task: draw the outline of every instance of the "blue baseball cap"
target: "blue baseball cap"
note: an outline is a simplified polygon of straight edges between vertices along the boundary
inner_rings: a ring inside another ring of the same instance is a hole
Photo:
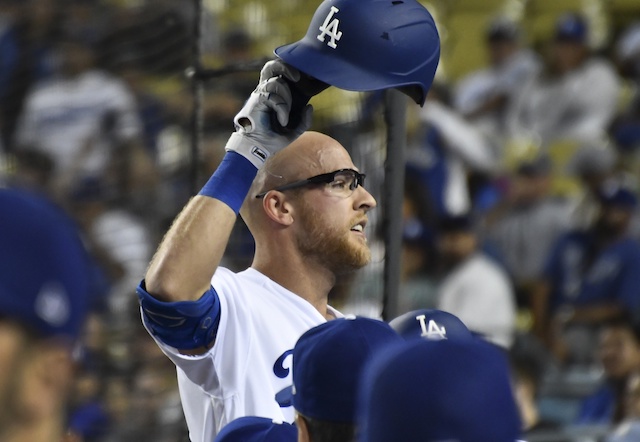
[[[292,402],[295,409],[304,416],[326,421],[352,423],[356,421],[357,388],[364,367],[371,357],[389,344],[403,341],[399,335],[387,324],[381,321],[362,317],[348,317],[329,321],[313,328],[302,335],[295,345],[293,353],[293,377]]]
[[[568,13],[560,16],[556,23],[555,36],[555,41],[567,41],[572,42],[585,43],[587,39],[588,29],[587,23],[583,17],[574,13]]]
[[[600,201],[603,205],[621,208],[630,210],[634,210],[637,205],[637,197],[633,191],[618,183],[614,182],[607,182],[599,189],[598,196]]]
[[[89,266],[88,257],[77,233],[75,224],[59,209],[43,197],[23,191],[0,188],[0,315],[15,320],[45,337],[64,336],[74,339],[78,336],[90,304],[89,293]]]
[[[216,437],[214,442],[293,442],[297,441],[297,429],[294,425],[287,423],[276,422],[270,419],[261,417],[242,417],[234,420],[224,427]]]
[[[433,309],[421,309],[406,313],[390,321],[390,326],[402,337],[406,340],[421,339],[437,340],[446,339],[473,339],[473,335],[462,321],[456,316],[450,313],[444,311]]]
[[[510,383],[508,364],[504,353],[491,344],[478,339],[465,340],[413,340],[397,345],[374,357],[365,370],[360,388],[359,415],[361,427],[360,442],[404,442],[425,441],[487,442],[513,442],[519,438],[521,425],[519,414]]]

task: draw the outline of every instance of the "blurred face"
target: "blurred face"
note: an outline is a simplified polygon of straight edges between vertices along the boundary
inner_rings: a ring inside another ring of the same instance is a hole
[[[636,370],[640,369],[640,347],[635,340],[630,329],[623,327],[608,327],[601,332],[599,341],[598,356],[606,375],[610,379],[623,379]]]
[[[94,61],[93,53],[88,46],[75,42],[65,42],[59,45],[62,61],[62,70],[67,75],[76,75],[88,70],[93,67]]]
[[[534,176],[516,175],[513,180],[510,190],[512,200],[517,204],[526,204],[534,202],[543,197],[548,193],[550,182],[549,176]]]
[[[636,372],[628,380],[626,392],[625,413],[627,417],[640,418],[640,373]]]
[[[604,205],[601,209],[600,214],[598,218],[596,227],[602,234],[617,236],[625,233],[632,218],[632,211],[626,208],[610,205]]]
[[[471,232],[463,231],[457,232],[449,232],[441,234],[438,243],[438,248],[442,258],[446,263],[455,264],[465,259],[475,251],[477,243],[475,235]]]
[[[21,367],[21,360],[24,353],[24,347],[26,343],[26,336],[23,330],[15,323],[0,319],[0,429],[7,428],[9,422],[13,419],[13,412],[16,408],[16,385],[17,373]]]
[[[561,74],[568,72],[579,66],[586,57],[588,53],[587,47],[582,43],[570,41],[557,41],[553,43],[551,50],[551,62],[553,67]]]
[[[518,50],[518,46],[517,42],[505,40],[503,41],[494,41],[489,43],[488,46],[489,55],[491,64],[495,66],[499,66],[503,64]]]
[[[6,440],[6,433],[10,432],[18,440],[26,440],[22,434],[32,432],[40,426],[62,421],[73,374],[73,365],[69,343],[52,339],[44,340],[29,333],[16,323],[0,319],[0,440]]]

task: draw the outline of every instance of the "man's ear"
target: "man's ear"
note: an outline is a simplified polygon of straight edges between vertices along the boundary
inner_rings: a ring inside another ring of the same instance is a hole
[[[304,417],[296,413],[295,420],[296,426],[298,430],[298,442],[312,442],[309,434],[307,425]]]
[[[269,219],[284,226],[288,226],[292,224],[294,219],[293,215],[294,209],[291,203],[290,203],[282,192],[272,191],[267,194],[263,199],[263,208]]]

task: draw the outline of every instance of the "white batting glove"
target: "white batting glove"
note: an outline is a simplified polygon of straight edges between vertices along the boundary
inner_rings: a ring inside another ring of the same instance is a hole
[[[234,119],[236,131],[229,139],[225,147],[225,151],[234,151],[242,155],[258,168],[262,167],[268,157],[290,144],[311,126],[312,112],[312,105],[307,105],[304,109],[300,124],[288,134],[277,134],[271,127],[271,113],[275,112],[278,122],[283,126],[287,126],[292,103],[291,92],[287,83],[282,76],[293,82],[300,80],[300,72],[278,59],[265,64],[260,75],[260,82],[243,107]]]

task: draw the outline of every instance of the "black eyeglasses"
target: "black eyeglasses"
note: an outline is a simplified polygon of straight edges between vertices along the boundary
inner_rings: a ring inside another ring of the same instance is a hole
[[[341,169],[336,171],[319,175],[306,179],[283,185],[256,195],[256,198],[263,198],[270,190],[280,191],[284,191],[311,185],[316,185],[325,184],[327,191],[333,195],[344,197],[349,197],[358,186],[364,186],[364,182],[366,175],[358,172],[352,169]]]

